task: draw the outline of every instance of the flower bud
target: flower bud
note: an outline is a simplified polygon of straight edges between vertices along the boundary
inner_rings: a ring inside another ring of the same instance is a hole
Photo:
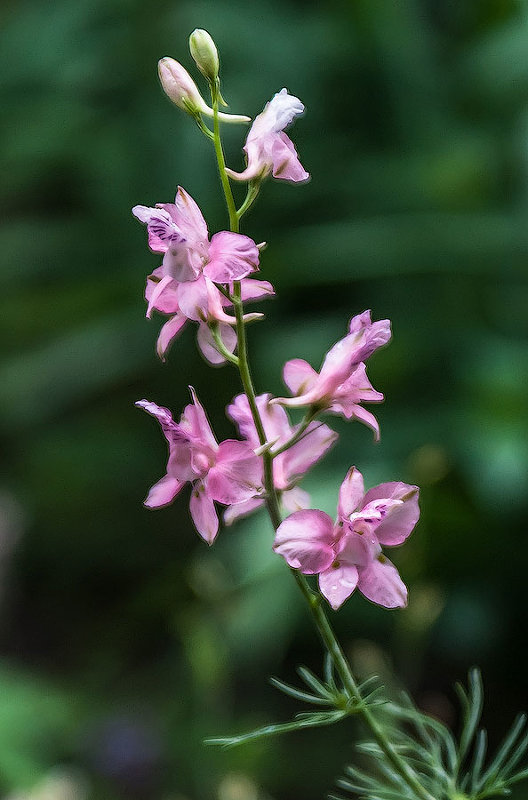
[[[219,69],[219,59],[217,49],[213,40],[209,33],[202,29],[195,29],[189,38],[189,46],[191,55],[195,62],[198,68],[209,82],[214,83],[218,79]]]
[[[196,85],[190,75],[180,63],[169,57],[164,57],[158,63],[158,71],[161,84],[164,91],[171,101],[188,113],[194,115],[198,113],[203,113],[207,107]]]
[[[158,63],[158,71],[161,84],[164,91],[172,102],[195,118],[199,113],[210,117],[214,115],[213,109],[207,105],[190,75],[180,63],[169,57],[164,57]],[[251,121],[249,117],[239,115],[227,114],[219,112],[218,116],[221,121],[231,123],[246,123]]]

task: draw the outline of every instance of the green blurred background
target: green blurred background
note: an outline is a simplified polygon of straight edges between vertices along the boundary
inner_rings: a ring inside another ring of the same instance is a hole
[[[359,674],[378,673],[407,685],[421,706],[456,724],[452,685],[474,662],[482,666],[489,700],[485,720],[495,743],[517,710],[528,707],[526,668],[528,294],[528,7],[519,0],[261,0],[158,0],[10,0],[1,10],[2,220],[0,227],[2,358],[0,368],[2,463],[0,485],[0,793],[2,797],[63,800],[235,800],[321,798],[353,755],[354,722],[223,753],[202,747],[202,738],[288,718],[300,709],[267,684],[270,673],[294,682],[297,663],[320,669],[320,646],[284,564],[270,553],[271,531],[259,515],[224,532],[210,550],[193,533],[184,495],[169,510],[148,513],[141,504],[147,490],[164,472],[166,452],[156,424],[132,406],[144,396],[179,412],[194,384],[220,437],[233,435],[222,408],[239,389],[232,369],[210,370],[196,353],[193,330],[185,331],[163,366],[153,352],[161,319],[144,320],[143,281],[159,260],[146,249],[145,230],[130,216],[130,206],[171,200],[179,183],[199,201],[213,231],[226,226],[211,147],[157,87],[156,60],[170,54],[192,68],[185,41],[194,27],[207,27],[220,47],[225,94],[234,112],[255,115],[282,85],[304,100],[308,111],[291,132],[312,181],[304,187],[268,182],[244,229],[258,241],[268,240],[261,271],[277,288],[278,299],[265,302],[267,321],[249,331],[258,388],[282,393],[282,361],[299,355],[317,365],[352,315],[366,309],[393,320],[394,342],[370,361],[371,380],[387,397],[379,412],[383,439],[375,446],[366,427],[334,422],[342,437],[330,456],[306,481],[317,506],[334,514],[338,486],[350,463],[359,464],[369,485],[399,478],[422,486],[422,522],[396,560],[410,588],[410,608],[389,614],[356,596],[333,618]],[[227,132],[228,163],[241,168],[242,128]]]

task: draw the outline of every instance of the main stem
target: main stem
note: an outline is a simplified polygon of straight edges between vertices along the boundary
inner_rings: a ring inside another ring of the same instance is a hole
[[[379,747],[397,772],[418,797],[424,800],[436,800],[421,784],[415,773],[393,747],[368,706],[363,703],[361,693],[352,673],[350,666],[333,630],[323,607],[320,595],[312,591],[304,575],[296,570],[291,570],[295,580],[306,600],[320,636],[350,697],[357,702],[358,713],[371,732]],[[233,303],[235,312],[238,355],[238,367],[243,388],[247,398],[261,446],[267,443],[266,435],[256,401],[256,394],[250,371],[240,282],[234,282]],[[231,232],[239,233],[239,221],[242,215],[237,212],[228,177],[225,171],[225,160],[220,135],[218,113],[218,89],[212,85],[211,91],[214,114],[214,143],[220,177],[229,215],[230,227]],[[282,522],[277,495],[273,479],[273,458],[266,448],[262,455],[264,466],[264,484],[266,492],[266,505],[274,531]]]

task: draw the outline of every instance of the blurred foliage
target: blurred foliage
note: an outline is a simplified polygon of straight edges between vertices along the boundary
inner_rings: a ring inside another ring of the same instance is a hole
[[[144,321],[143,284],[157,260],[146,248],[144,231],[129,215],[131,205],[169,201],[182,183],[203,207],[212,231],[226,225],[210,146],[158,90],[155,65],[159,56],[172,55],[191,67],[185,37],[196,26],[208,28],[220,47],[226,96],[234,112],[255,114],[283,84],[308,107],[292,135],[313,180],[304,188],[269,183],[245,228],[257,241],[269,241],[262,268],[279,293],[264,306],[269,321],[251,329],[250,343],[259,388],[281,392],[280,366],[287,357],[306,357],[317,367],[329,344],[343,335],[348,318],[368,307],[393,320],[394,342],[373,360],[369,374],[388,399],[379,412],[383,441],[374,447],[368,430],[334,421],[342,437],[331,455],[308,480],[316,505],[333,513],[338,485],[351,462],[360,465],[369,484],[398,478],[422,485],[423,522],[396,559],[412,591],[409,611],[388,613],[354,597],[334,619],[359,673],[394,673],[411,689],[420,706],[455,724],[451,686],[475,662],[484,669],[490,737],[497,742],[517,710],[528,707],[525,676],[528,454],[527,413],[528,9],[525,0],[330,0],[325,5],[308,0],[161,0],[155,6],[136,0],[10,0],[1,10],[0,97],[5,121],[0,133],[2,175],[0,429],[4,457],[0,477],[1,642],[0,685],[0,793],[11,799],[121,800],[238,800],[320,798],[349,759],[354,726],[311,731],[227,753],[202,748],[204,736],[247,729],[299,710],[264,682],[271,672],[289,681],[298,662],[319,668],[319,646],[283,564],[269,552],[270,528],[258,515],[223,533],[210,551],[195,537],[183,497],[169,510],[153,515],[140,507],[147,488],[164,472],[165,448],[156,426],[132,406],[143,395],[178,411],[187,400],[187,384],[195,385],[220,437],[232,433],[221,409],[239,389],[229,368],[212,373],[196,354],[193,333],[186,331],[163,366],[153,354],[159,320]],[[236,169],[242,165],[240,129],[227,132],[228,162]]]

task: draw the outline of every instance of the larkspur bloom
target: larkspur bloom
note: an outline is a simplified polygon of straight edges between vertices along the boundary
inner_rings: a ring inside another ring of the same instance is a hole
[[[290,407],[312,406],[318,409],[343,416],[348,419],[356,418],[372,428],[377,439],[379,439],[379,425],[374,415],[363,408],[361,402],[380,402],[384,399],[383,394],[375,390],[368,379],[364,362],[374,351],[388,342],[391,336],[390,320],[371,321],[371,314],[368,310],[350,319],[348,335],[336,343],[327,354],[318,374],[304,359],[293,359],[286,363],[283,372],[284,381],[294,396],[290,398],[276,398],[271,402]]]
[[[396,568],[383,554],[381,546],[397,546],[404,542],[411,533],[419,518],[418,487],[396,482],[382,484],[364,493],[363,476],[352,466],[340,487],[337,519],[335,523],[328,514],[319,510],[304,510],[293,513],[277,528],[274,550],[285,558],[289,566],[306,574],[318,574],[320,591],[334,609],[338,609],[357,587],[364,596],[376,604],[389,608],[404,607],[407,603],[407,590]]]
[[[154,252],[163,254],[163,263],[150,277],[147,283],[148,318],[154,309],[172,316],[162,330],[158,343],[158,353],[163,358],[170,344],[188,319],[199,323],[198,343],[206,358],[212,363],[222,363],[225,359],[217,351],[210,326],[217,326],[218,333],[228,351],[233,352],[236,344],[236,336],[232,328],[236,323],[236,318],[225,313],[224,308],[229,302],[215,284],[230,285],[235,281],[241,281],[245,298],[251,300],[274,292],[270,283],[252,280],[246,277],[258,269],[259,251],[254,241],[247,236],[226,231],[216,233],[209,240],[206,222],[197,204],[185,190],[179,186],[174,204],[159,204],[155,207],[135,206],[132,210],[134,216],[147,226],[149,247]],[[245,315],[246,322],[261,315]]]
[[[214,111],[206,104],[195,83],[185,68],[177,61],[169,57],[164,57],[158,63],[158,72],[162,88],[172,102],[192,116],[203,115],[210,117],[214,117]],[[221,121],[231,123],[247,123],[251,121],[249,117],[219,112],[218,116]]]
[[[288,449],[273,459],[273,475],[274,485],[279,494],[283,506],[290,512],[309,507],[310,501],[309,494],[296,485],[306,472],[323,457],[339,436],[324,424],[312,421],[299,440]],[[282,407],[270,404],[271,394],[263,394],[256,397],[257,406],[268,442],[272,444],[271,452],[277,451],[294,437],[300,426],[292,426],[285,411]],[[256,450],[260,444],[246,394],[239,394],[227,408],[227,414],[237,426],[240,434]],[[224,521],[228,524],[263,505],[265,501],[260,497],[254,497],[243,503],[228,508],[224,514]]]
[[[144,504],[151,509],[163,507],[171,503],[186,483],[191,483],[190,512],[197,531],[204,540],[210,544],[214,541],[218,532],[218,518],[214,503],[217,502],[228,506],[246,501],[258,493],[262,484],[262,463],[248,443],[235,440],[226,440],[218,444],[212,431],[205,412],[191,386],[192,403],[186,406],[179,423],[175,422],[169,410],[146,400],[137,401],[136,405],[146,411],[158,420],[169,447],[167,474],[151,488]]]
[[[249,131],[244,148],[247,162],[246,168],[241,174],[226,168],[227,175],[236,180],[246,181],[264,178],[271,173],[274,178],[294,182],[307,181],[310,176],[302,166],[295,148],[289,137],[284,133],[284,129],[290,125],[296,116],[304,113],[304,106],[298,98],[290,95],[284,87],[266,105],[264,109],[255,119]]]

